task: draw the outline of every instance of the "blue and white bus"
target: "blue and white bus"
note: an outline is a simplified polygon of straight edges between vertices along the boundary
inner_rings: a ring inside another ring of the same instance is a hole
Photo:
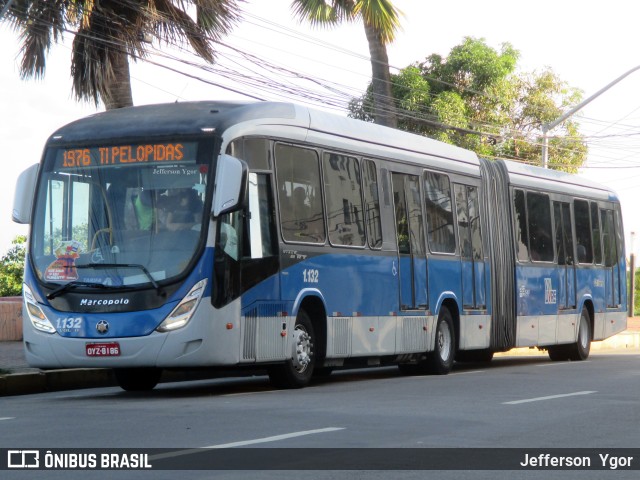
[[[24,281],[24,344],[29,365],[42,368],[111,367],[121,387],[128,390],[152,389],[163,370],[220,366],[265,368],[276,387],[303,387],[315,376],[341,367],[398,364],[402,372],[448,374],[454,361],[490,361],[494,353],[531,345],[547,350],[552,360],[586,359],[592,341],[604,339],[626,329],[625,255],[620,204],[614,192],[579,177],[506,161],[485,161],[470,151],[411,134],[286,103],[189,102],[135,107],[100,113],[62,127],[49,138],[40,164],[25,171],[18,181],[13,218],[31,226]]]

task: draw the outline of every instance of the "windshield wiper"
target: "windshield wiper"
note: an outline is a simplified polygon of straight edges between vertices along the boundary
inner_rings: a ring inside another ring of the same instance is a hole
[[[87,264],[76,265],[75,267],[79,269],[82,268],[103,269],[114,268],[132,268],[141,270],[149,280],[152,285],[156,290],[158,295],[164,296],[164,292],[155,280],[149,271],[144,265],[140,264],[129,264],[107,263],[89,263]]]
[[[92,288],[107,289],[120,288],[116,287],[94,282],[73,281],[60,286],[54,290],[45,297],[50,300],[70,290],[81,287]]]

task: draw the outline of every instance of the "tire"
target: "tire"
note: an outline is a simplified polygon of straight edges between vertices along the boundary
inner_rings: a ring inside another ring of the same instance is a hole
[[[427,373],[439,375],[447,375],[451,370],[453,365],[456,349],[455,335],[452,316],[448,308],[443,306],[440,312],[437,323],[435,337],[435,346],[433,351],[428,354],[424,365]]]
[[[494,354],[493,350],[487,349],[483,349],[481,350],[461,350],[456,353],[455,361],[464,363],[466,362],[473,363],[486,363],[491,362]]]
[[[569,355],[567,349],[567,345],[559,345],[553,346],[548,347],[548,355],[552,361],[565,361],[569,359]]]
[[[156,368],[116,368],[114,372],[117,384],[125,391],[151,391],[158,383],[162,373],[162,369]]]
[[[277,388],[301,388],[308,385],[313,375],[315,364],[315,354],[313,350],[314,332],[312,323],[307,313],[302,309],[297,316],[294,331],[293,353],[292,358],[283,364],[270,367],[268,372],[272,385]]]
[[[591,325],[589,311],[583,307],[579,322],[578,335],[577,342],[573,344],[563,345],[557,345],[548,347],[548,352],[549,356],[552,361],[568,361],[566,360],[579,361],[584,360],[588,358],[590,352],[591,334]]]
[[[586,360],[590,354],[591,338],[592,338],[590,316],[586,307],[583,307],[580,318],[579,323],[577,342],[574,344],[569,345],[568,352],[568,360],[579,361]]]

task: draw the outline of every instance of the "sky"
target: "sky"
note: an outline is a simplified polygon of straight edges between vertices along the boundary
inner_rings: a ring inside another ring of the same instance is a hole
[[[138,61],[131,65],[133,96],[136,105],[174,101],[248,99],[243,93],[262,99],[295,101],[345,114],[337,105],[346,105],[349,98],[361,95],[369,81],[371,73],[365,34],[361,24],[345,25],[328,30],[313,28],[292,19],[289,0],[247,0],[244,4],[245,18],[222,43],[217,63],[212,69],[186,65],[183,60],[202,62],[173,46],[153,44],[159,51],[147,61]],[[510,0],[459,1],[455,3],[417,0],[394,0],[394,4],[403,12],[402,29],[388,49],[392,73],[434,53],[445,56],[466,37],[484,38],[489,45],[498,50],[507,41],[520,51],[519,70],[525,72],[549,67],[569,85],[581,89],[585,99],[640,64],[640,31],[637,27],[640,5],[626,0],[610,0],[604,4],[577,0],[522,2]],[[16,180],[21,171],[40,160],[44,144],[51,133],[61,125],[104,109],[89,103],[77,103],[71,92],[70,67],[70,34],[66,35],[63,43],[52,48],[48,57],[45,77],[41,80],[21,80],[19,74],[19,44],[16,32],[0,21],[0,144],[2,172],[0,176],[0,255],[7,251],[15,235],[26,233],[26,227],[11,222],[11,212]],[[589,157],[580,174],[616,190],[622,202],[628,255],[631,249],[630,232],[640,232],[640,149],[640,72],[636,71],[585,106],[576,116],[589,147]],[[634,253],[640,251],[640,238],[634,244]]]

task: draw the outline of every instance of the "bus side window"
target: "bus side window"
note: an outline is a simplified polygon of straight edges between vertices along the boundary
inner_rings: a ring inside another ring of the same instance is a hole
[[[550,202],[549,195],[531,192],[527,192],[526,198],[527,202],[527,222],[529,238],[529,244],[531,259],[535,261],[554,261],[554,251],[552,233]]]
[[[477,187],[458,184],[454,184],[454,192],[456,203],[456,208],[458,223],[458,232],[460,252],[461,258],[469,260],[482,260],[483,256],[482,247],[482,238],[479,211],[479,206],[478,191]]]
[[[593,263],[592,234],[590,223],[590,215],[589,204],[587,201],[579,200],[574,200],[574,215],[578,262],[584,264],[589,264]]]
[[[323,205],[321,196],[319,163],[317,153],[311,149],[282,144],[277,144],[275,148],[276,172],[279,205],[280,209],[280,223],[283,240],[291,242],[314,243],[324,243],[326,236],[324,222]]]
[[[557,265],[574,265],[573,254],[573,238],[571,226],[570,207],[570,203],[555,201],[553,202],[555,225],[557,261]]]
[[[525,193],[521,190],[515,190],[514,193],[515,230],[517,251],[517,257],[520,262],[529,262],[528,238],[528,234],[526,214]]]
[[[238,232],[240,229],[241,214],[238,212],[233,212],[221,216],[220,219],[217,246],[219,247],[230,257],[235,261],[239,260],[240,253],[239,249]]]
[[[233,140],[226,149],[226,153],[237,158],[244,160],[248,165],[251,170],[266,170],[270,169],[270,159],[269,152],[270,144],[268,139],[257,137],[244,137]]]
[[[464,185],[454,184],[454,192],[456,204],[456,209],[458,224],[458,232],[460,252],[461,258],[467,260],[472,258],[470,224],[468,210],[467,187]]]
[[[245,246],[243,250],[243,258],[249,258],[256,259],[268,257],[276,255],[276,240],[274,219],[273,202],[271,192],[272,189],[269,175],[265,174],[258,174],[251,172],[249,176],[248,200],[249,214],[245,216],[244,240]]]
[[[364,198],[365,204],[365,220],[369,246],[373,249],[380,249],[382,246],[382,233],[377,175],[375,163],[370,160],[364,160],[363,165]]]
[[[602,226],[602,241],[604,249],[604,263],[606,267],[610,267],[616,265],[617,261],[617,253],[616,238],[614,230],[614,212],[611,210],[601,210]]]
[[[326,199],[327,223],[329,239],[332,245],[365,246],[365,238],[360,175],[360,168],[356,158],[332,153],[325,153],[323,157],[323,173]]]
[[[443,253],[455,253],[456,247],[452,206],[451,189],[449,179],[446,175],[440,174],[433,172],[425,172],[425,186],[427,213],[428,235],[429,245],[432,252]]]
[[[590,202],[591,215],[592,237],[594,253],[594,259],[596,264],[602,264],[602,246],[600,232],[600,224],[598,210],[598,205],[594,202]]]

